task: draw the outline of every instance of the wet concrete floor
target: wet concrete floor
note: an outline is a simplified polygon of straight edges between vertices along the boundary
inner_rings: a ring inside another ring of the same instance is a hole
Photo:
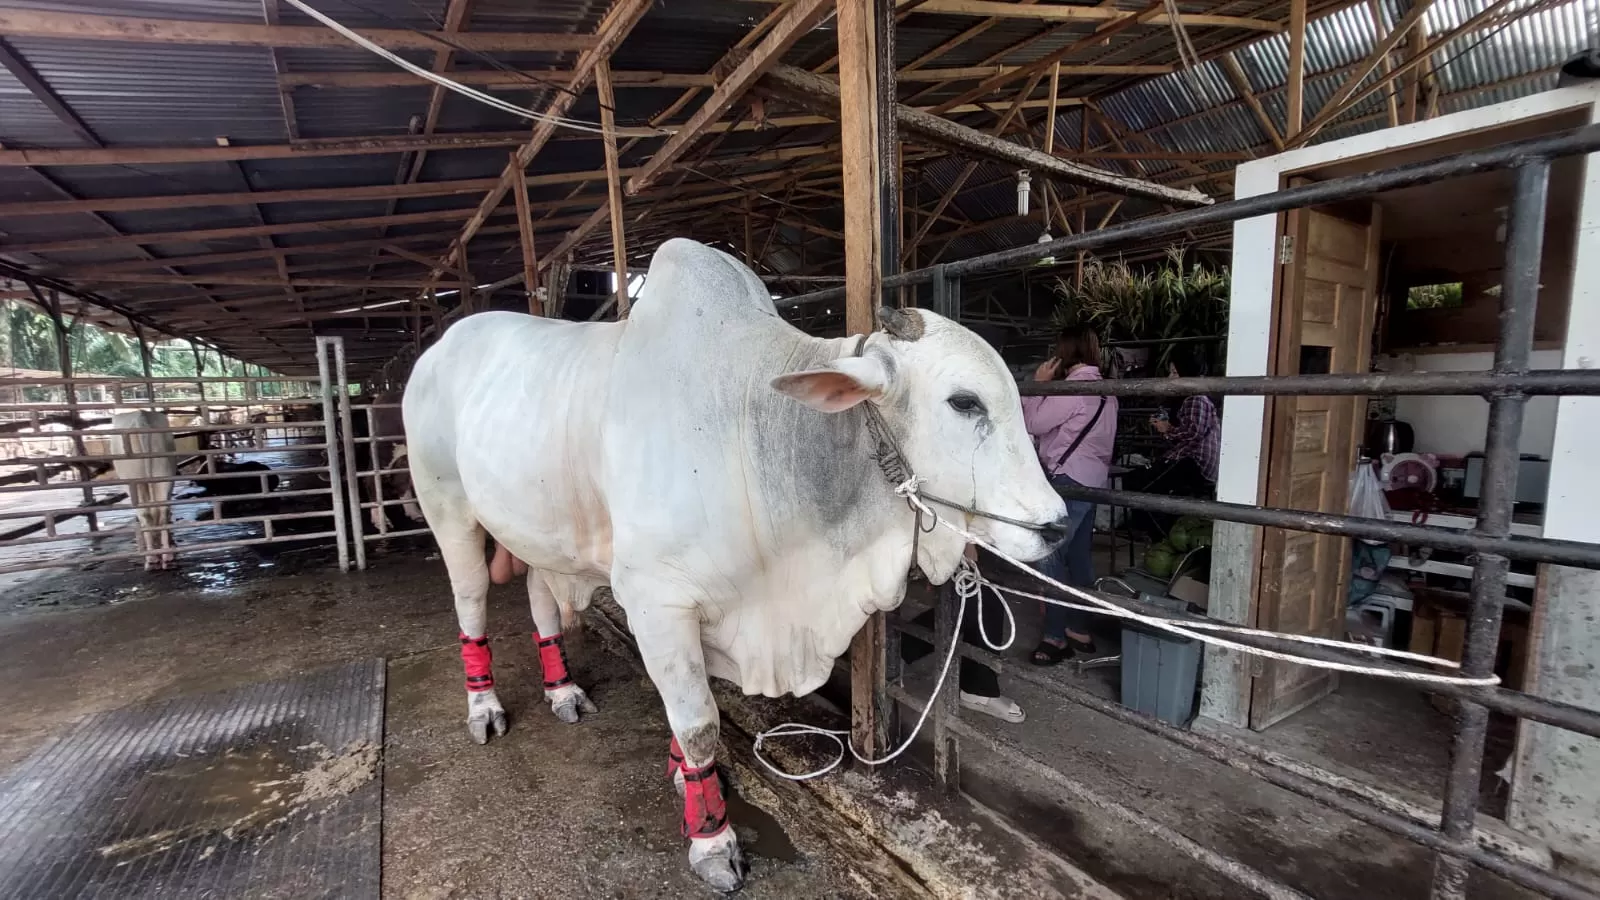
[[[183,559],[177,572],[147,574],[135,563],[104,562],[93,570],[50,573],[7,588],[0,609],[0,771],[9,771],[53,734],[84,715],[157,699],[284,677],[347,660],[376,656],[389,660],[384,754],[383,893],[390,898],[565,897],[648,898],[713,896],[689,872],[679,831],[681,804],[664,774],[668,731],[656,691],[604,633],[587,632],[568,649],[576,676],[602,711],[578,727],[560,724],[542,701],[525,597],[516,587],[495,587],[490,602],[497,687],[511,717],[511,733],[480,748],[467,737],[455,621],[442,565],[422,548],[377,559],[371,571],[341,576],[325,551],[259,556],[249,550],[207,561]],[[878,885],[870,891],[781,809],[736,799],[731,808],[753,868],[743,898],[893,896]]]

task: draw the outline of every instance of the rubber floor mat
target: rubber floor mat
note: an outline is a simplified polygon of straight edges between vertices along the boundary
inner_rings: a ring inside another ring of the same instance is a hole
[[[0,897],[51,898],[128,897],[376,898],[380,886],[381,766],[385,666],[383,660],[366,660],[300,677],[93,715],[36,753],[0,783]]]

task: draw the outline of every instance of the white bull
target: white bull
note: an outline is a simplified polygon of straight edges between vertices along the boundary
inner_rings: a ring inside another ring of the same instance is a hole
[[[997,353],[965,328],[923,310],[882,311],[887,329],[865,339],[810,338],[780,319],[761,280],[732,256],[681,238],[660,246],[629,321],[583,325],[497,311],[461,320],[418,360],[404,399],[405,428],[418,500],[438,542],[452,582],[468,677],[469,727],[478,741],[505,730],[505,714],[493,691],[485,632],[485,531],[530,568],[527,579],[549,703],[564,722],[595,708],[567,673],[560,642],[563,615],[586,604],[593,587],[609,583],[623,608],[674,732],[671,769],[683,788],[691,867],[717,890],[732,890],[742,882],[743,860],[726,818],[714,763],[719,719],[707,676],[729,679],[751,695],[805,694],[821,686],[868,616],[901,603],[912,559],[935,584],[951,578],[963,554],[963,540],[942,528],[914,539],[915,517],[878,466],[862,403],[873,403],[929,492],[1046,530],[953,513],[966,527],[1023,560],[1043,557],[1066,508],[1043,476],[1023,424],[1017,388]]]
[[[113,468],[118,480],[159,479],[127,485],[131,505],[136,507],[138,548],[144,555],[145,570],[149,571],[158,564],[163,569],[170,567],[174,559],[170,529],[171,515],[170,501],[176,469],[175,447],[167,416],[159,411],[141,410],[114,414],[111,425],[114,430],[138,430],[142,433],[112,435]]]

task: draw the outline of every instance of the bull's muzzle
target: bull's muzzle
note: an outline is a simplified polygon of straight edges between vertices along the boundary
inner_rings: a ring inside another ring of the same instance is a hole
[[[1067,539],[1072,534],[1073,521],[1069,515],[1064,515],[1054,521],[1039,528],[1039,533],[1042,540],[1053,548]]]

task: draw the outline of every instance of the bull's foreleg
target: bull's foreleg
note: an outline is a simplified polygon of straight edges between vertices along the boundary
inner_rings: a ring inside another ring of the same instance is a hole
[[[743,883],[746,866],[733,829],[729,826],[724,795],[725,785],[714,761],[719,743],[719,714],[708,683],[700,640],[699,615],[690,608],[656,607],[656,597],[651,597],[651,606],[630,617],[643,661],[664,702],[673,737],[668,764],[675,781],[682,781],[684,805],[683,833],[690,839],[689,860],[693,871],[712,888],[723,892],[737,890]]]
[[[474,526],[467,535],[444,534],[445,529],[435,529],[435,535],[450,578],[460,631],[461,653],[466,679],[469,733],[478,744],[486,743],[491,729],[498,735],[505,735],[508,726],[505,710],[495,694],[492,670],[492,659],[487,634],[486,610],[489,574],[483,558],[483,532]]]
[[[552,590],[539,571],[528,571],[527,577],[530,605],[536,628],[532,636],[538,648],[544,683],[544,695],[558,719],[570,724],[580,721],[580,713],[595,713],[599,710],[572,678],[565,653],[563,628],[559,606]],[[506,552],[504,548],[497,546],[496,555]]]

